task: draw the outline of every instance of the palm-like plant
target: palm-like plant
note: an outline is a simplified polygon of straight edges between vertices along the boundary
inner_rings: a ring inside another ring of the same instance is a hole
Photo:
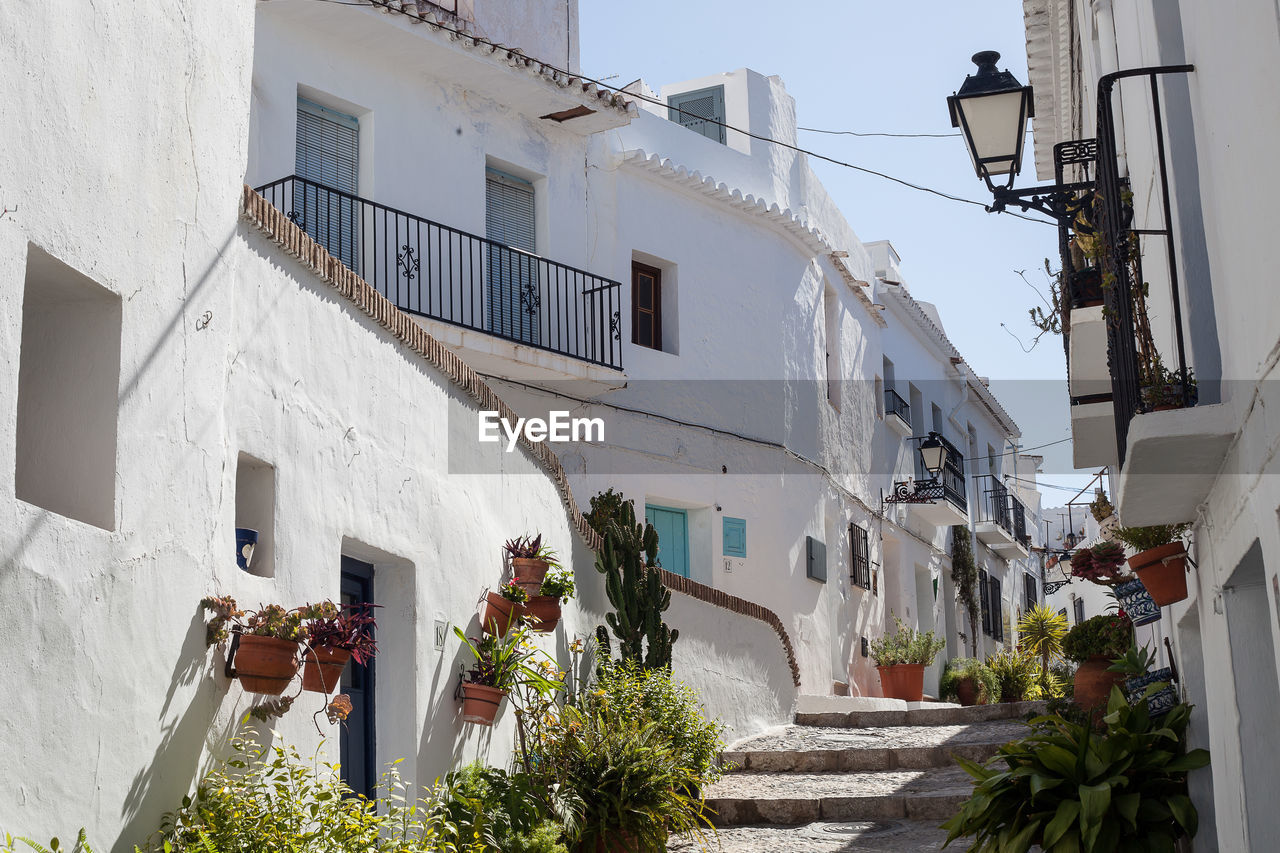
[[[1039,681],[1042,695],[1051,696],[1051,680],[1050,663],[1062,657],[1062,643],[1068,631],[1067,619],[1044,604],[1036,604],[1021,617],[1018,623],[1019,644],[1026,652],[1039,657],[1041,662]]]

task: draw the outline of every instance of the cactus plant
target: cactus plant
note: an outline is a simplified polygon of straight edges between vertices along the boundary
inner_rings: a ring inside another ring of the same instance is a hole
[[[658,537],[653,525],[637,523],[633,501],[622,502],[602,525],[602,545],[596,556],[595,567],[605,578],[605,592],[615,611],[605,615],[608,626],[618,641],[620,659],[634,661],[649,671],[670,667],[672,647],[680,632],[669,628],[661,616],[670,604],[670,592],[663,583],[660,571],[655,565],[658,547]],[[611,655],[609,632],[601,625],[596,631],[603,654]]]

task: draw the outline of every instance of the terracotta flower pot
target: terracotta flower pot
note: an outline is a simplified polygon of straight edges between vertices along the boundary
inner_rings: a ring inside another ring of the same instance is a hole
[[[305,691],[329,694],[334,691],[351,656],[350,650],[327,646],[320,646],[306,649],[304,656],[302,686]]]
[[[240,634],[234,658],[234,672],[246,691],[266,695],[282,695],[297,672],[299,666],[297,642],[247,634]]]
[[[884,697],[912,701],[923,701],[923,686],[924,666],[913,664],[899,664],[890,666],[878,666]]]
[[[546,596],[536,595],[531,597],[529,601],[525,606],[525,615],[531,619],[534,632],[545,633],[553,631],[558,623],[562,614],[560,601],[558,596]]]
[[[512,581],[529,596],[532,598],[538,595],[543,581],[539,580],[524,579],[518,578]]]
[[[1137,575],[1156,604],[1163,607],[1187,598],[1187,589],[1185,572],[1186,554],[1184,545],[1180,542],[1176,542],[1141,552],[1129,559],[1129,565]]]
[[[1075,673],[1073,696],[1075,702],[1083,708],[1090,709],[1105,705],[1109,698],[1112,686],[1125,682],[1125,674],[1117,672],[1109,672],[1110,661],[1103,656],[1095,656],[1081,664]]]
[[[960,704],[967,707],[979,704],[980,690],[976,681],[972,678],[966,678],[957,682],[955,686],[956,693]]]
[[[499,688],[479,684],[465,683],[461,685],[463,696],[463,721],[488,726],[492,725],[501,704],[508,692]]]
[[[512,565],[515,578],[518,583],[526,581],[531,583],[535,582],[540,586],[549,568],[549,562],[538,558],[511,558]]]
[[[523,606],[509,600],[496,593],[491,592],[486,595],[486,603],[482,613],[482,628],[485,633],[494,633],[498,636],[504,636],[507,631],[516,618],[523,614]]]

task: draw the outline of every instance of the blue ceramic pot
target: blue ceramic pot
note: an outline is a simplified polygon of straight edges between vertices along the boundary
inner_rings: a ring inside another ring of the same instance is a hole
[[[1135,627],[1158,621],[1161,617],[1160,609],[1147,591],[1141,580],[1135,579],[1114,587],[1114,591],[1120,605]]]
[[[258,531],[250,528],[236,528],[236,556],[237,564],[241,570],[248,571],[259,536]]]
[[[1138,677],[1126,680],[1124,687],[1128,701],[1133,704],[1140,700],[1149,685],[1158,682],[1167,682],[1169,686],[1149,697],[1149,709],[1152,717],[1158,717],[1170,711],[1178,702],[1178,694],[1172,683],[1173,674],[1171,668],[1162,668]]]

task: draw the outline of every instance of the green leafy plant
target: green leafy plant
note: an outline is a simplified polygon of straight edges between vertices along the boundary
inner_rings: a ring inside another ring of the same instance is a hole
[[[1041,694],[1046,698],[1052,695],[1055,679],[1051,670],[1051,664],[1062,657],[1062,643],[1068,631],[1067,617],[1042,604],[1037,604],[1021,616],[1017,625],[1019,644],[1025,651],[1040,658],[1039,686]]]
[[[482,853],[486,849],[474,839],[462,840],[443,807],[444,792],[440,785],[426,791],[424,796],[411,795],[393,765],[381,779],[377,790],[385,792],[379,801],[356,796],[341,779],[337,766],[321,762],[317,756],[304,760],[292,745],[282,744],[266,749],[239,738],[233,742],[233,756],[206,775],[193,795],[184,797],[180,807],[166,815],[157,834],[150,839],[145,850],[160,853],[175,851],[201,851],[219,853],[250,853],[322,850],[331,853],[424,853],[428,851]]]
[[[82,827],[72,848],[63,847],[58,837],[52,837],[47,848],[32,839],[24,837],[15,837],[5,834],[3,844],[0,844],[0,853],[16,853],[17,849],[16,844],[20,842],[37,853],[94,853],[86,839],[86,830]]]
[[[556,596],[562,603],[566,603],[574,597],[576,589],[573,572],[563,568],[553,568],[545,575],[538,593],[543,596]]]
[[[521,587],[513,579],[504,584],[499,589],[499,595],[503,598],[517,604],[523,604],[528,602],[529,596],[526,590]]]
[[[462,769],[447,774],[442,784],[447,794],[443,804],[449,823],[456,827],[458,838],[480,839],[486,849],[504,853],[567,853],[567,849],[561,841],[562,827],[542,799],[536,783],[525,773],[512,773],[474,763]]]
[[[968,638],[971,653],[976,655],[980,610],[977,596],[978,570],[973,555],[969,528],[963,524],[951,527],[951,556],[952,560],[951,575],[957,597],[961,603],[967,616],[969,630]]]
[[[1210,757],[1205,749],[1186,751],[1186,733],[1191,707],[1181,703],[1157,722],[1152,720],[1146,696],[1130,708],[1121,690],[1113,687],[1100,733],[1087,724],[1048,714],[1031,720],[1029,736],[1003,746],[984,766],[960,757],[956,760],[976,781],[974,794],[943,827],[949,831],[946,846],[963,837],[974,838],[968,849],[985,853],[1025,851],[1038,844],[1046,853],[1102,853],[1174,850],[1177,838],[1196,835],[1198,813],[1187,794],[1186,773],[1207,765]]]
[[[365,665],[376,656],[377,648],[374,632],[376,621],[371,610],[379,605],[364,603],[340,606],[331,601],[325,601],[318,604],[309,604],[300,609],[305,627],[305,640],[311,648],[328,647],[350,651],[352,660],[359,665]]]
[[[928,666],[945,646],[945,641],[937,638],[933,631],[921,632],[905,624],[900,618],[895,616],[895,631],[871,641],[870,654],[877,666],[889,666],[901,664],[915,664]]]
[[[1137,551],[1142,552],[1180,541],[1191,525],[1185,524],[1163,525],[1141,527],[1118,527],[1113,532],[1115,538]]]
[[[1035,658],[1024,652],[1016,650],[1005,650],[987,658],[986,664],[994,675],[998,685],[998,699],[1002,702],[1016,702],[1032,698],[1040,671],[1039,664]]]
[[[1142,402],[1149,408],[1161,406],[1171,406],[1182,407],[1184,403],[1183,384],[1180,372],[1167,369],[1162,363],[1157,362],[1141,391]],[[1194,406],[1198,400],[1198,390],[1193,370],[1188,367],[1186,385],[1190,405]]]
[[[666,587],[657,566],[658,536],[652,525],[638,523],[632,501],[623,501],[614,516],[604,522],[603,542],[596,555],[595,569],[605,577],[605,592],[614,611],[605,615],[606,624],[618,641],[620,658],[639,662],[647,669],[658,669],[670,666],[672,647],[680,635],[663,621],[662,616],[669,606],[671,592]],[[601,625],[597,630],[597,640],[606,657],[611,654],[609,631]]]
[[[977,659],[960,657],[948,660],[940,677],[939,692],[943,700],[959,701],[957,690],[960,683],[966,680],[971,680],[976,688],[978,704],[987,704],[999,700],[999,683],[994,673],[985,663]]]
[[[1133,629],[1131,621],[1125,616],[1117,614],[1100,614],[1077,624],[1069,631],[1063,642],[1063,655],[1078,664],[1095,657],[1102,657],[1110,660],[1120,657],[1130,648],[1133,640]]]
[[[590,498],[590,510],[582,514],[584,518],[592,529],[603,536],[608,527],[609,522],[618,520],[624,503],[631,503],[620,493],[611,488]]]
[[[554,663],[530,641],[528,626],[514,625],[502,636],[486,635],[478,639],[468,638],[460,628],[454,627],[455,634],[473,655],[476,664],[468,671],[468,682],[510,691],[518,686],[529,685],[539,690],[556,691],[563,685],[548,674],[548,664],[554,673]]]
[[[1131,643],[1129,649],[1122,655],[1114,659],[1108,671],[1123,673],[1131,678],[1145,675],[1157,658],[1156,654],[1151,652],[1146,646],[1139,648],[1135,643]]]

